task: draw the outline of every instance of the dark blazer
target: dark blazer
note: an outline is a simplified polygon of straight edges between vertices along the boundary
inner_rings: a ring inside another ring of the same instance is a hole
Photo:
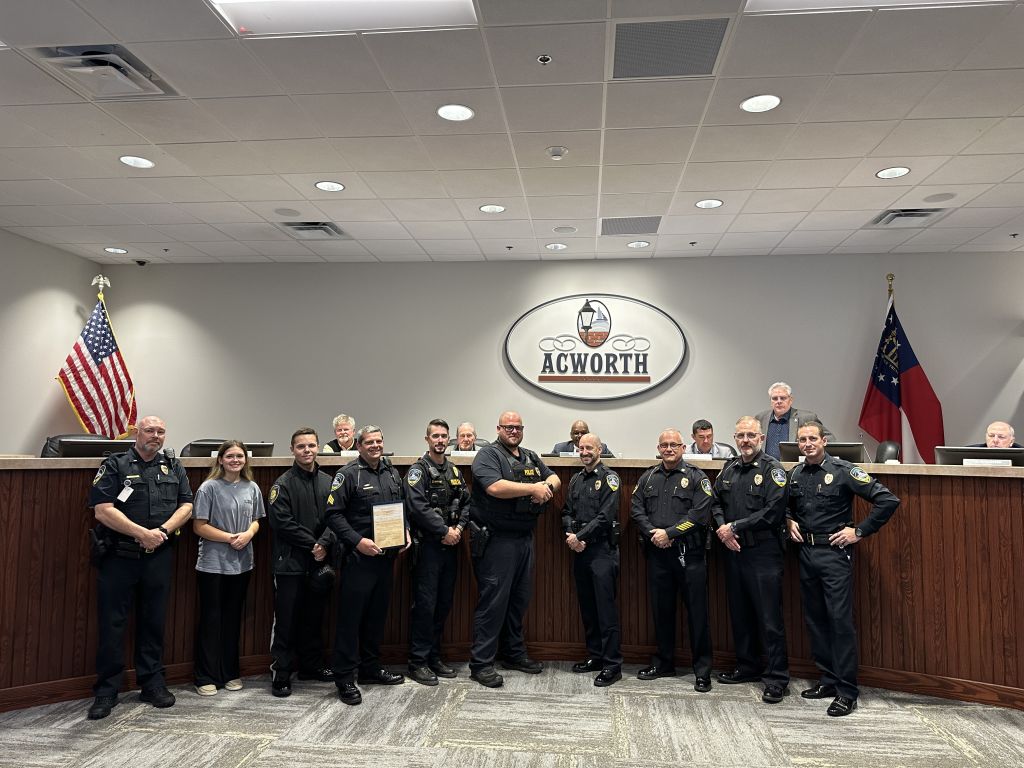
[[[823,424],[824,429],[824,437],[828,440],[835,440],[835,436],[821,421],[820,417],[815,413],[808,410],[802,410],[795,408],[791,408],[791,415],[788,423],[789,429],[788,441],[796,441],[798,428],[806,422],[811,421],[816,421]],[[768,409],[757,414],[755,417],[760,423],[762,433],[767,434],[769,421],[773,416],[772,410]]]
[[[556,455],[562,452],[578,452],[574,443],[571,440],[555,444],[551,452]],[[607,457],[613,457],[614,455],[610,450],[606,444],[602,442],[601,447],[601,455]]]

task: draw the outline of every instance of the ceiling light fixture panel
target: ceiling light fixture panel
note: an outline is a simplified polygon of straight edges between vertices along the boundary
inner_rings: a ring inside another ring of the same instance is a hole
[[[467,106],[458,104],[449,104],[440,106],[437,110],[438,116],[445,120],[459,122],[471,119],[475,116],[475,112]]]
[[[238,34],[247,37],[320,35],[335,32],[347,32],[402,29],[421,29],[476,26],[478,22],[472,0],[210,0],[214,8]]]
[[[760,113],[769,111],[774,109],[780,105],[781,101],[779,97],[772,94],[761,94],[746,99],[740,103],[740,108],[744,111],[751,113]]]
[[[120,162],[131,167],[141,169],[150,169],[155,167],[155,163],[149,159],[137,156],[126,155],[119,158]]]

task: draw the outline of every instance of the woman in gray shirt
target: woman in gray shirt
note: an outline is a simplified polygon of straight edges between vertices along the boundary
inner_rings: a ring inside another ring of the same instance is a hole
[[[243,606],[253,565],[252,539],[259,529],[258,519],[265,516],[262,493],[254,481],[244,444],[236,440],[228,440],[219,447],[214,465],[195,495],[193,529],[200,538],[196,569],[200,607],[195,658],[195,681],[197,693],[206,696],[217,694],[218,688],[237,690],[242,688],[239,659],[239,642]]]

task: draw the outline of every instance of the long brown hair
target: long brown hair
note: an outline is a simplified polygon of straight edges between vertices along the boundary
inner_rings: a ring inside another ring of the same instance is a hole
[[[241,468],[240,475],[241,479],[251,482],[255,480],[249,462],[248,452],[244,443],[237,440],[226,440],[219,447],[212,467],[206,479],[209,480],[215,480],[223,477],[225,473],[221,461],[228,450],[232,448],[240,448],[246,457],[246,461]]]

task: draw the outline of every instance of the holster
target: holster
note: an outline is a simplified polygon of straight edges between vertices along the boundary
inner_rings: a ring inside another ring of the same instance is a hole
[[[484,526],[480,526],[471,520],[469,526],[471,533],[470,550],[472,558],[479,558],[483,556],[490,539],[490,531]]]

